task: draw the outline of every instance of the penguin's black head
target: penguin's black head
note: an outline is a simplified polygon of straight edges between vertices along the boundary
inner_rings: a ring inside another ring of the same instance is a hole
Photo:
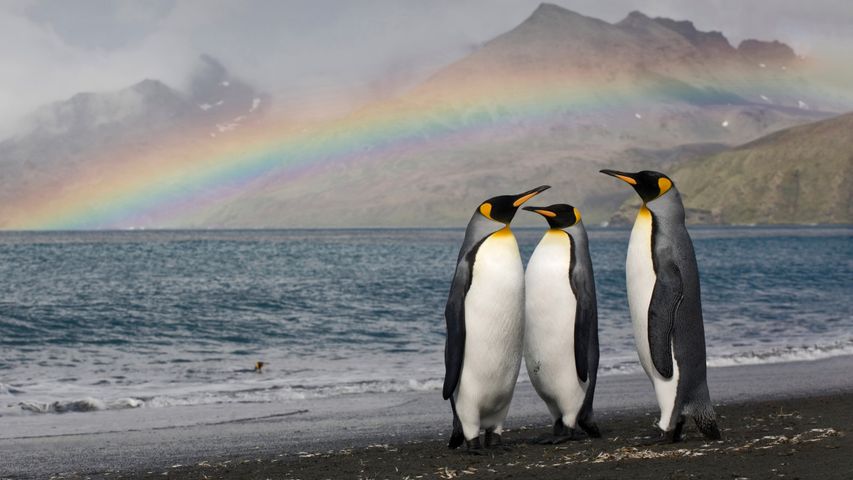
[[[522,208],[525,210],[537,213],[543,216],[547,221],[550,227],[556,229],[561,229],[571,227],[580,221],[581,217],[580,211],[576,208],[567,204],[555,204],[545,207],[535,207],[531,206]]]
[[[673,187],[673,183],[671,179],[662,173],[654,171],[643,171],[635,173],[629,173],[604,169],[599,172],[621,179],[632,186],[645,203],[658,198],[663,195]]]
[[[479,206],[478,210],[480,214],[491,220],[503,223],[508,225],[512,220],[519,207],[531,198],[548,189],[550,186],[544,185],[516,195],[508,195],[498,196],[488,199]]]

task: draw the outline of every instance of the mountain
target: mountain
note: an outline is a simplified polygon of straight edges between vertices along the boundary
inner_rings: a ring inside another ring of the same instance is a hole
[[[779,131],[745,144],[705,158],[685,162],[673,170],[671,175],[682,194],[690,223],[779,224],[853,224],[853,190],[850,186],[853,181],[853,113]],[[631,224],[640,204],[638,200],[632,199],[625,203],[611,220],[611,224]]]
[[[680,188],[691,193],[687,203],[694,208],[713,212],[724,223],[794,224],[833,223],[853,224],[853,114],[845,114],[837,117],[780,131],[703,160],[687,164],[673,172]]]
[[[466,222],[470,206],[498,192],[512,192],[528,185],[551,184],[554,199],[579,205],[592,224],[607,220],[626,197],[623,190],[595,174],[601,167],[668,168],[674,159],[696,158],[779,129],[828,117],[831,111],[847,107],[827,102],[806,81],[809,65],[795,56],[781,63],[757,64],[760,49],[748,46],[745,53],[731,46],[721,33],[697,31],[691,23],[650,18],[636,11],[615,25],[545,3],[516,28],[488,42],[468,56],[443,69],[399,98],[358,111],[353,118],[379,116],[406,118],[421,116],[421,111],[440,112],[413,126],[410,136],[425,139],[430,148],[360,155],[359,160],[283,187],[279,180],[259,181],[249,191],[203,215],[213,225],[391,226],[458,225]],[[465,142],[445,142],[437,132],[465,132]],[[812,109],[802,108],[798,101],[808,102]]]
[[[665,169],[688,163],[775,131],[823,119],[853,107],[848,98],[811,79],[812,64],[778,41],[746,40],[734,48],[721,32],[702,32],[688,21],[652,18],[636,11],[614,24],[543,3],[522,23],[393,98],[374,102],[337,120],[302,123],[261,114],[271,99],[233,76],[211,57],[202,57],[188,87],[180,91],[151,79],[118,92],[82,94],[46,107],[32,115],[25,133],[0,143],[0,227],[54,225],[30,221],[32,204],[58,218],[68,209],[77,218],[97,217],[98,221],[72,223],[81,228],[452,226],[465,224],[474,205],[495,194],[514,192],[545,183],[554,185],[546,201],[566,201],[580,207],[589,223],[605,222],[629,194],[595,172],[600,168]],[[112,209],[109,200],[120,195],[128,209]]]
[[[189,144],[209,141],[212,137],[243,127],[249,127],[262,116],[267,97],[238,79],[232,78],[220,63],[208,56],[202,56],[192,77],[187,92],[181,92],[157,80],[147,79],[120,91],[77,94],[69,99],[41,107],[23,121],[18,134],[0,142],[0,164],[4,173],[0,178],[0,203],[7,204],[24,195],[43,195],[48,192],[60,201],[64,192],[79,191],[109,180],[111,172],[138,165],[127,165],[135,157],[129,153],[146,150],[153,154],[175,142]],[[80,171],[95,171],[85,179],[85,184],[71,183],[70,179],[80,178]],[[0,228],[12,216],[0,206]],[[108,156],[106,163],[97,161]]]

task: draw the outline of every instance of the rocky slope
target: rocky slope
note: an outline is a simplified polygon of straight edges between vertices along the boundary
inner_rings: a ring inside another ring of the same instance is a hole
[[[853,224],[853,117],[853,112],[829,119],[783,130],[706,158],[687,162],[675,168],[671,174],[683,196],[690,223],[777,224]],[[628,224],[632,221],[640,202],[631,198],[612,219],[612,224]]]
[[[565,201],[580,205],[591,224],[606,221],[628,194],[596,173],[599,168],[668,168],[676,155],[681,159],[696,158],[786,127],[825,118],[829,114],[815,109],[819,104],[830,110],[844,107],[823,102],[803,80],[809,66],[795,57],[781,56],[771,42],[752,42],[735,49],[719,32],[699,32],[691,23],[650,18],[636,11],[614,25],[545,3],[516,28],[486,43],[477,52],[447,67],[397,100],[369,107],[360,113],[391,112],[400,116],[439,105],[454,114],[429,119],[448,131],[477,130],[462,143],[435,141],[432,149],[371,155],[284,187],[277,181],[259,182],[252,190],[202,216],[214,225],[323,226],[401,226],[465,224],[472,205],[496,193],[509,192],[544,183],[554,185],[546,201]],[[554,108],[544,114],[528,115],[514,102],[519,95],[538,90],[550,92],[541,103],[553,102]],[[576,102],[559,103],[563,91],[583,98]],[[773,94],[756,90],[756,84],[775,88]],[[769,59],[763,66],[754,61],[767,53]],[[800,108],[805,98],[813,109]],[[421,135],[429,140],[434,133],[426,131]],[[690,145],[712,145],[709,150]]]
[[[811,65],[782,43],[748,40],[734,48],[720,32],[699,32],[691,22],[649,17],[636,11],[614,25],[545,3],[518,26],[393,99],[373,103],[336,122],[308,125],[326,143],[353,134],[337,125],[371,125],[375,119],[391,119],[390,126],[346,143],[348,150],[311,161],[310,169],[293,173],[283,153],[280,166],[243,179],[217,202],[199,202],[189,193],[180,203],[199,207],[173,214],[161,205],[155,215],[143,210],[132,219],[119,216],[97,227],[253,227],[448,226],[465,224],[474,205],[494,194],[519,191],[545,182],[554,186],[546,200],[578,204],[591,224],[607,220],[630,194],[595,172],[600,168],[663,169],[795,125],[812,122],[852,108],[845,98],[830,94],[809,79]],[[104,201],[86,192],[119,179],[127,168],[169,170],[171,161],[182,164],[180,174],[162,176],[171,180],[208,174],[203,165],[189,172],[187,159],[217,157],[220,144],[229,147],[235,162],[244,161],[238,152],[269,133],[303,128],[261,115],[270,99],[236,79],[212,58],[204,56],[188,90],[179,91],[152,79],[118,92],[82,94],[35,112],[25,133],[0,143],[0,228],[16,228],[27,215],[25,199],[48,191],[58,205],[72,198],[85,208],[98,208]],[[402,140],[392,145],[418,145],[385,149],[385,129]],[[154,184],[139,187],[138,198],[163,187]]]

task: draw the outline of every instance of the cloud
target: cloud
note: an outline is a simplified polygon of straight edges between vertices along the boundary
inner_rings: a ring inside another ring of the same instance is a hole
[[[77,45],[65,36],[61,36],[48,24],[38,22],[28,17],[27,9],[0,9],[0,56],[3,60],[0,77],[0,133],[14,132],[16,125],[23,116],[41,104],[66,98],[82,91],[103,91],[120,89],[146,78],[159,78],[169,82],[182,82],[185,77],[187,60],[195,57],[195,52],[185,47],[180,38],[163,35],[152,36],[138,45],[112,49],[92,49]]]
[[[63,99],[81,91],[117,90],[147,78],[157,78],[179,88],[185,83],[199,55],[207,52],[224,63],[232,72],[273,95],[282,108],[310,108],[310,104],[348,106],[364,98],[411,83],[472,50],[476,46],[517,25],[537,7],[538,0],[373,0],[365,3],[342,0],[258,0],[251,2],[216,0],[154,0],[142,2],[106,0],[29,1],[5,2],[0,6],[0,134],[13,128],[22,115],[43,103]],[[853,45],[848,2],[825,0],[804,4],[798,0],[684,2],[680,0],[563,0],[554,2],[581,13],[614,22],[636,8],[648,14],[693,20],[698,28],[720,30],[734,41],[753,37],[789,41],[800,53],[848,52]]]

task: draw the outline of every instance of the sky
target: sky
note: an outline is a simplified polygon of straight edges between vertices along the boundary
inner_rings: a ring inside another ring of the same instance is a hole
[[[45,103],[65,99],[78,92],[116,90],[153,77],[181,89],[202,52],[221,61],[232,73],[273,96],[278,107],[328,114],[353,106],[363,99],[410,85],[523,21],[538,6],[538,0],[381,0],[359,1],[335,0],[158,0],[136,1],[104,0],[0,0],[0,136],[10,135],[28,112]],[[745,38],[779,39],[793,46],[798,53],[811,56],[848,57],[853,48],[853,3],[848,0],[657,0],[558,0],[553,2],[583,14],[616,23],[634,9],[650,15],[692,20],[700,30],[721,30],[734,44]]]

